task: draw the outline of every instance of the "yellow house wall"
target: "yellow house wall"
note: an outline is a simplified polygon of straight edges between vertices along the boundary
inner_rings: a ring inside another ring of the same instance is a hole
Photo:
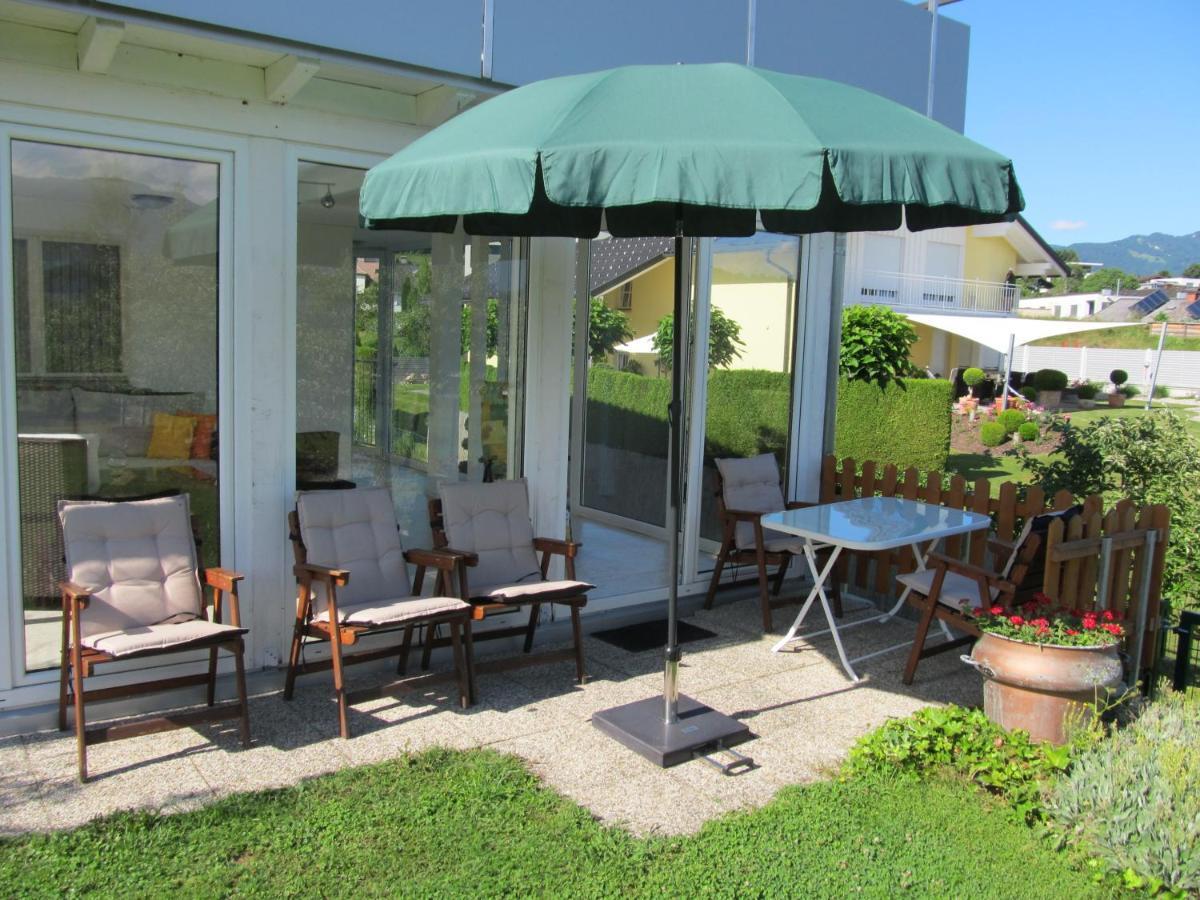
[[[964,261],[964,278],[968,280],[974,279],[996,283],[1003,282],[1011,269],[1015,269],[1018,259],[1016,251],[1007,240],[997,237],[982,238],[973,236],[973,229],[968,229],[965,242]]]
[[[917,340],[910,349],[910,359],[917,367],[925,367],[930,365],[932,357],[934,328],[914,322],[913,327],[917,334]]]
[[[712,285],[712,304],[740,326],[741,354],[729,365],[731,369],[764,369],[776,371],[790,371],[792,320],[788,286],[786,282],[766,283],[718,284]]]

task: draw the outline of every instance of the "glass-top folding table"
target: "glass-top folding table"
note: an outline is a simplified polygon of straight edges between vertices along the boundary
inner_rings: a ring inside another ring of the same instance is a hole
[[[811,591],[787,634],[771,650],[777,653],[790,643],[824,634],[825,630],[797,637],[797,633],[814,602],[819,599],[844,669],[853,681],[859,680],[851,664],[869,657],[847,658],[824,588],[843,549],[871,552],[888,550],[903,546],[912,547],[918,569],[924,569],[928,555],[942,538],[987,529],[991,519],[983,514],[900,498],[868,497],[767,514],[762,517],[763,527],[804,538],[804,554],[814,581]],[[845,629],[869,622],[885,622],[899,612],[906,600],[910,589],[906,588],[892,608],[886,613],[843,625]],[[816,552],[827,547],[833,548],[823,568],[818,565]]]

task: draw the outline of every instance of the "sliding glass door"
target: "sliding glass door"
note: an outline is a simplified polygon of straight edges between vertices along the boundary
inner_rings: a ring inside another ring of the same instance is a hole
[[[390,488],[407,546],[427,546],[430,540],[426,504],[441,479],[491,480],[520,475],[525,309],[525,270],[521,245],[517,240],[399,232],[371,232],[360,227],[357,211],[363,169],[301,161],[298,174],[297,365],[296,485],[302,489],[379,485]]]
[[[175,492],[187,493],[199,525],[203,563],[220,563],[218,245],[221,165],[217,162],[43,140],[10,140],[12,202],[12,310],[3,327],[12,329],[15,394],[21,588],[26,673],[58,666],[61,602],[56,584],[63,578],[63,552],[56,514],[57,501],[68,498],[126,499]]]

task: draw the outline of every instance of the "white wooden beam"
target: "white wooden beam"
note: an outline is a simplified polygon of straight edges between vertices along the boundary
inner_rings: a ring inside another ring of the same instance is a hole
[[[80,71],[103,74],[107,72],[118,47],[124,36],[125,25],[121,21],[91,16],[87,18],[76,36],[78,67]]]
[[[284,103],[293,97],[316,73],[320,67],[320,62],[316,58],[287,55],[268,66],[264,71],[266,99],[271,102]]]
[[[447,85],[442,85],[417,94],[417,124],[427,127],[434,127],[451,118],[475,103],[479,98],[478,93]]]

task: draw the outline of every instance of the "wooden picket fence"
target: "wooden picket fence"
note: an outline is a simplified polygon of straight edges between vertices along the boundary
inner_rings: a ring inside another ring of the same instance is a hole
[[[915,467],[899,472],[896,466],[842,459],[840,467],[834,455],[825,456],[822,463],[820,502],[825,503],[867,496],[899,497],[990,515],[993,525],[990,535],[950,537],[941,551],[981,567],[995,568],[995,561],[987,559],[988,537],[1011,543],[1018,538],[1028,516],[1065,509],[1082,502],[1084,512],[1064,526],[1060,520],[1052,523],[1047,537],[1046,562],[1042,591],[1067,608],[1108,609],[1121,612],[1129,626],[1125,649],[1136,662],[1139,673],[1155,665],[1159,639],[1162,574],[1169,532],[1169,510],[1164,504],[1136,508],[1130,500],[1122,500],[1106,513],[1099,495],[1078,500],[1065,490],[1048,499],[1040,487],[1028,485],[1022,493],[1013,482],[1004,482],[993,498],[989,479],[980,478],[970,485],[959,475],[946,480],[940,472],[930,471],[923,477]],[[847,551],[840,556],[840,578],[852,588],[890,597],[896,590],[895,575],[915,568],[912,550],[907,547],[875,553]],[[1139,648],[1135,635],[1142,634]]]

